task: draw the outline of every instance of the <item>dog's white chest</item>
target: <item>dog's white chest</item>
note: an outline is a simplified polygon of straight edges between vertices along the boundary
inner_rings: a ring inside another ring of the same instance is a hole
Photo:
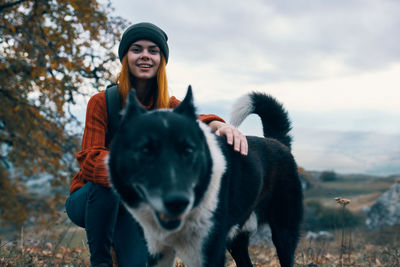
[[[204,214],[204,210],[198,209],[188,215],[182,228],[175,232],[169,232],[160,228],[155,219],[150,208],[146,205],[142,205],[139,209],[128,209],[135,217],[142,226],[143,228],[149,251],[152,255],[163,254],[164,260],[161,260],[157,267],[174,267],[174,261],[172,260],[176,254],[187,266],[196,267],[203,267],[203,255],[202,250],[205,239],[213,225],[211,221],[209,211]]]

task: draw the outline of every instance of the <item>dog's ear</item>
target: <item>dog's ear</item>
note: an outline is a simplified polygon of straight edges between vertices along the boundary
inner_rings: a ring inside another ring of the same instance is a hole
[[[123,118],[129,117],[141,114],[146,112],[146,109],[141,106],[138,102],[137,98],[136,97],[136,90],[132,89],[129,93],[125,109],[122,112]]]
[[[196,120],[196,118],[197,120],[196,109],[193,102],[193,97],[191,85],[189,85],[186,95],[182,102],[174,109],[174,112],[185,115]]]

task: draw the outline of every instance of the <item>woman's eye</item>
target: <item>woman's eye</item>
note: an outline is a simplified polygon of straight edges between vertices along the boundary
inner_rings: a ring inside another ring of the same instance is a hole
[[[152,54],[158,54],[159,52],[159,50],[157,49],[149,49],[149,53]]]
[[[141,51],[141,49],[136,47],[134,47],[130,49],[132,52],[136,53],[140,53]]]

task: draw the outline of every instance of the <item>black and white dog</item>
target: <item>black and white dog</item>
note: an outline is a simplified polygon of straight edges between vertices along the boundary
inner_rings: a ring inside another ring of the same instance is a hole
[[[172,267],[175,263],[175,256],[181,258],[189,267],[224,266],[226,249],[228,249],[238,266],[252,266],[248,251],[249,237],[259,226],[269,223],[272,233],[272,239],[282,266],[293,266],[294,255],[299,236],[299,227],[302,216],[302,193],[295,161],[290,151],[290,122],[282,105],[266,94],[252,93],[242,97],[233,115],[234,124],[239,124],[251,113],[258,114],[262,121],[265,138],[248,136],[249,151],[247,156],[243,156],[228,145],[224,137],[217,136],[210,131],[209,127],[197,120],[190,86],[187,94],[181,104],[173,110],[161,110],[147,111],[138,104],[134,93],[130,93],[127,106],[120,127],[113,140],[108,162],[111,183],[128,210],[143,228],[150,255],[149,266]]]

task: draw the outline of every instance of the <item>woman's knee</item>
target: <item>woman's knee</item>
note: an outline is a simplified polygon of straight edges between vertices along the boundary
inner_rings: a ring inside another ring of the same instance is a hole
[[[104,209],[110,209],[108,208],[116,209],[119,205],[120,201],[118,196],[115,194],[111,188],[106,187],[95,184],[92,183],[92,184],[89,189],[88,194],[88,205],[99,205]]]
[[[111,189],[106,187],[95,184],[91,182],[88,182],[82,187],[76,191],[71,194],[67,199],[65,204],[65,208],[68,215],[72,222],[81,227],[85,228],[85,219],[87,216],[87,212],[92,213],[101,213],[105,212],[108,214],[113,210],[117,209],[119,205],[119,198],[115,195]]]
[[[79,226],[84,228],[85,226],[85,216],[86,202],[86,198],[83,187],[81,188],[76,191],[71,194],[70,194],[65,203],[65,209],[68,216],[73,223]]]

